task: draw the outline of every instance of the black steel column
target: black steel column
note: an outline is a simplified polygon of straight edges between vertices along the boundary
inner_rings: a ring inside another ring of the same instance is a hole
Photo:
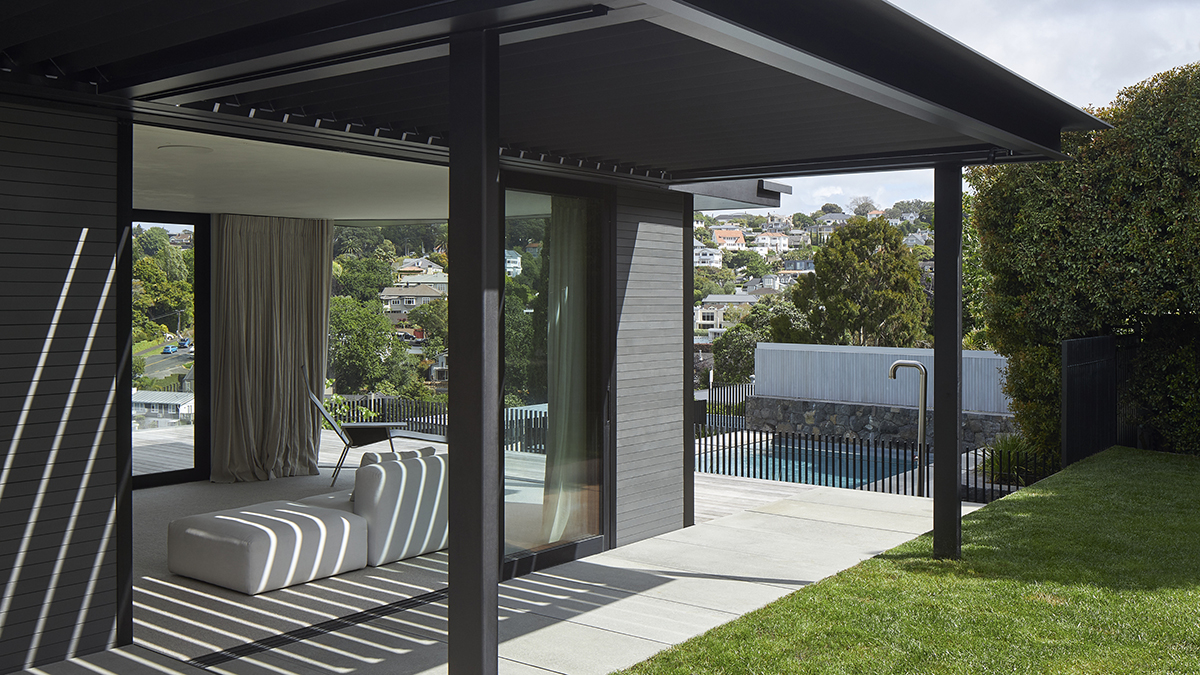
[[[694,253],[687,241],[690,225],[694,218],[694,199],[691,194],[686,196],[683,215],[684,233],[682,238],[683,292],[682,296],[683,314],[684,352],[683,357],[684,365],[683,438],[684,442],[683,453],[683,527],[689,527],[695,525],[695,426],[694,379],[695,367],[693,327],[695,323],[693,299],[694,265]]]
[[[130,121],[118,121],[118,151],[116,172],[117,204],[114,234],[116,241],[116,275],[114,279],[116,311],[115,395],[113,410],[115,437],[115,503],[116,595],[115,642],[118,647],[133,644],[133,528],[132,505],[132,430],[124,413],[132,408],[132,376],[131,363],[133,342],[131,333],[132,303],[129,289],[132,278],[132,250],[133,131]]]
[[[450,87],[449,258],[455,262],[455,287],[450,297],[448,350],[455,374],[450,388],[447,435],[450,455],[449,479],[449,675],[491,675],[497,673],[497,610],[501,552],[500,530],[502,501],[500,455],[500,303],[502,287],[498,150],[498,38],[494,32],[477,30],[453,34],[450,43]]]
[[[961,427],[962,319],[961,296],[962,262],[961,249],[962,229],[962,168],[957,162],[936,165],[934,180],[935,221],[934,294],[934,379],[933,388],[934,432],[934,516],[933,529],[935,558],[958,559],[961,555],[961,499],[959,493],[961,466]]]

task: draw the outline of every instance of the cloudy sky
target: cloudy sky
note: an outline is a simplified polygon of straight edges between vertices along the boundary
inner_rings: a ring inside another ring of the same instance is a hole
[[[895,5],[1028,80],[1075,105],[1099,107],[1112,102],[1119,90],[1170,68],[1200,61],[1200,0],[888,0]],[[932,171],[905,171],[815,178],[785,179],[795,190],[775,211],[790,214],[798,211],[810,213],[828,201],[844,206],[855,196],[869,195],[879,207],[888,207],[900,199],[932,199]]]

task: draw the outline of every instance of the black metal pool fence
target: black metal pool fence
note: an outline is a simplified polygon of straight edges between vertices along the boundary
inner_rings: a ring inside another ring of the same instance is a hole
[[[387,396],[344,396],[341,404],[327,403],[327,407],[339,422],[378,422],[405,423],[408,431],[428,435],[445,437],[447,428],[448,414],[446,402],[416,400]],[[548,425],[547,411],[534,407],[507,408],[503,412],[504,437],[503,446],[506,451],[544,454]]]
[[[773,432],[721,426],[695,425],[695,468],[696,472],[916,496],[932,494],[932,445],[926,445],[925,472],[921,471],[920,453],[917,443],[856,439],[789,432]],[[1056,472],[1056,460],[1022,453],[997,453],[988,448],[969,448],[963,453],[960,493],[965,501],[988,503]]]

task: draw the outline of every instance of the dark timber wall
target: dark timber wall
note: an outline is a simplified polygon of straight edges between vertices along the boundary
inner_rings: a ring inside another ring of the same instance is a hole
[[[118,199],[118,126],[115,120],[72,113],[46,111],[0,103],[0,459],[0,578],[4,579],[0,608],[0,674],[103,649],[113,640],[116,611],[116,542],[114,421],[123,417],[111,408],[115,399],[115,297],[126,285],[116,283],[114,266]]]
[[[621,189],[617,191],[617,364],[616,445],[617,449],[616,522],[617,545],[623,545],[684,526],[684,334],[686,329],[681,309],[684,275],[681,253],[691,234],[684,221],[686,205],[677,194],[641,192]]]

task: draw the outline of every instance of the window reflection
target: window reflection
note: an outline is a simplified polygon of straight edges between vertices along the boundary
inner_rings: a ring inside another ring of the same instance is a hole
[[[599,446],[590,432],[595,416],[590,413],[589,392],[596,386],[589,381],[588,362],[592,313],[589,306],[595,266],[591,264],[597,207],[594,201],[582,198],[509,191],[506,195],[504,340],[505,516],[506,553],[510,554],[575,540],[599,533]]]

